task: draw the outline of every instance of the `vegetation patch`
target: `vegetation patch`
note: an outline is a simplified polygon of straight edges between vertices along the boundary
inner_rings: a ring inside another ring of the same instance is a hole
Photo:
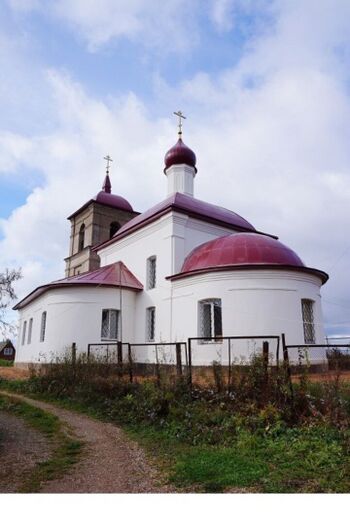
[[[13,367],[14,362],[12,361],[7,360],[3,359],[0,359],[0,367]]]
[[[73,366],[69,361],[47,368],[45,375],[35,376],[26,381],[0,381],[0,387],[43,398],[86,413],[91,416],[120,425],[150,453],[168,474],[170,480],[183,490],[202,492],[223,492],[231,489],[259,492],[350,492],[350,385],[337,379],[318,385],[309,383],[307,374],[302,374],[298,383],[293,385],[293,393],[282,375],[269,371],[269,375],[257,359],[248,367],[235,370],[230,388],[224,388],[219,376],[212,387],[190,386],[184,381],[157,382],[149,379],[131,383],[100,363],[95,367],[90,363],[76,361]]]
[[[48,460],[38,463],[36,467],[30,472],[20,487],[19,492],[26,493],[38,492],[44,482],[61,477],[73,464],[77,462],[82,449],[82,442],[75,440],[68,436],[57,417],[43,410],[9,396],[0,395],[0,410],[5,410],[21,418],[32,427],[46,436],[53,446],[53,451],[51,456]]]

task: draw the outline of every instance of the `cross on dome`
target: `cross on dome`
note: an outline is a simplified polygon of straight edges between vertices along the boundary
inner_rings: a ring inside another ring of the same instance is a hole
[[[103,158],[107,161],[106,170],[106,174],[109,175],[109,171],[110,163],[114,161],[113,160],[110,156],[111,155],[107,155]]]
[[[178,134],[180,138],[182,134],[182,119],[186,119],[188,117],[184,116],[184,115],[181,110],[176,111],[178,112],[174,112],[174,115],[178,116]]]

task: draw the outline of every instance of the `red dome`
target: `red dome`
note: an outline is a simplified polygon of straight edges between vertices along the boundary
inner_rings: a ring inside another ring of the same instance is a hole
[[[131,212],[133,212],[133,208],[127,200],[120,196],[103,191],[100,191],[93,200],[96,202],[116,208]]]
[[[171,166],[175,164],[186,164],[196,169],[196,156],[194,152],[188,147],[184,144],[181,138],[179,138],[176,144],[166,153],[164,161],[165,163],[165,170]]]
[[[130,204],[127,200],[120,196],[111,193],[111,184],[110,179],[108,173],[105,178],[102,189],[93,200],[96,202],[113,207],[121,209],[126,211],[133,212],[133,210]]]
[[[232,266],[257,265],[283,265],[298,267],[304,267],[303,263],[297,254],[277,240],[270,237],[259,234],[251,233],[237,233],[216,239],[205,243],[194,249],[186,258],[182,268],[181,273],[190,272],[207,268]]]

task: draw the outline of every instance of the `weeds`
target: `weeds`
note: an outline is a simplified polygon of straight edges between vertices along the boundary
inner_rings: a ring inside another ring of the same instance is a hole
[[[203,491],[222,491],[231,486],[248,488],[255,491],[274,492],[345,492],[350,489],[349,472],[350,432],[349,428],[350,398],[349,385],[340,382],[339,377],[322,384],[310,384],[307,371],[300,373],[298,382],[293,385],[293,401],[290,396],[290,384],[283,368],[268,370],[264,361],[257,355],[248,366],[233,365],[230,374],[230,384],[226,381],[224,368],[214,363],[213,368],[214,387],[201,383],[190,387],[185,379],[176,381],[172,378],[167,381],[148,378],[131,383],[121,377],[112,364],[78,356],[73,367],[68,358],[46,368],[45,373],[33,376],[27,381],[0,381],[1,387],[41,396],[81,410],[100,418],[121,424],[170,468],[172,480],[180,486],[190,486]]]

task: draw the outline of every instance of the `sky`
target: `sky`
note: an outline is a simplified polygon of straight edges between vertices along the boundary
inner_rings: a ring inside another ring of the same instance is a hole
[[[183,139],[196,152],[198,172],[195,182],[195,197],[229,208],[243,216],[259,230],[278,235],[280,240],[299,254],[306,265],[327,271],[331,279],[321,290],[327,335],[350,335],[350,102],[350,0],[63,0],[1,0],[0,11],[0,268],[22,268],[23,278],[15,285],[19,299],[39,285],[64,276],[63,258],[69,254],[69,223],[65,218],[99,191],[105,174],[105,154],[114,158],[111,170],[112,191],[126,198],[136,211],[143,211],[166,197],[166,182],[163,172],[164,154],[176,141],[176,120],[172,112],[181,109],[186,116]]]

